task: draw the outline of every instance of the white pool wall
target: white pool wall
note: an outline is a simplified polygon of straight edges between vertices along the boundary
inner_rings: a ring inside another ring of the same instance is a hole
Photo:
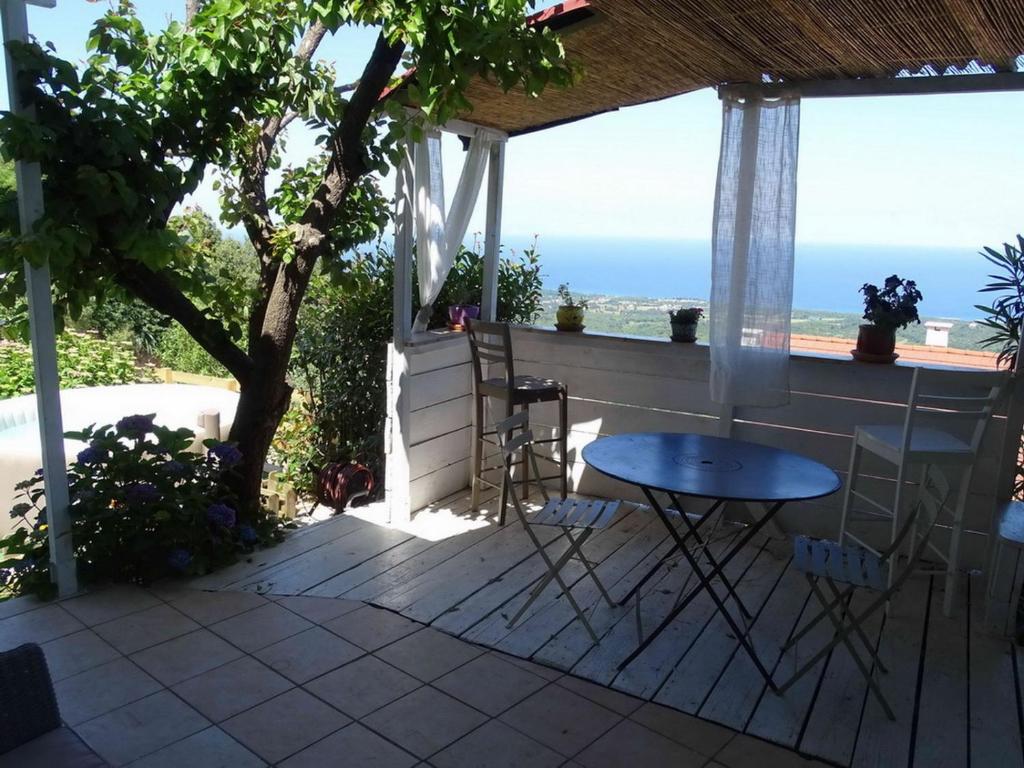
[[[221,439],[227,438],[237,406],[238,394],[222,388],[182,384],[132,384],[114,386],[61,390],[61,407],[64,431],[77,431],[91,425],[113,424],[124,416],[139,414],[155,414],[155,424],[176,429],[186,427],[200,435],[199,418],[204,411],[214,410],[220,413]],[[41,465],[41,452],[35,394],[0,401],[0,536],[6,535],[16,525],[7,512],[20,500],[14,486],[34,473]],[[65,440],[65,452],[69,464],[84,446],[81,441]]]

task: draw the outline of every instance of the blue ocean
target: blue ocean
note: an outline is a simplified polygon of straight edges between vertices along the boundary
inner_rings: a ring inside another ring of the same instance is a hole
[[[858,313],[862,310],[859,288],[866,282],[879,284],[892,273],[916,281],[925,298],[919,307],[923,316],[970,320],[979,317],[973,305],[990,303],[991,296],[977,292],[986,282],[991,265],[978,254],[979,249],[888,246],[821,245],[797,243],[794,282],[794,309]],[[552,289],[567,281],[576,292],[624,296],[707,299],[710,291],[711,242],[541,236],[539,246],[545,288]],[[507,248],[523,249],[533,238],[507,236],[503,240]]]

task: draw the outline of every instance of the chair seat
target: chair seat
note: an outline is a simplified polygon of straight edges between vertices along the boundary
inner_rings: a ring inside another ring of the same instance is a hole
[[[948,459],[950,463],[973,462],[974,457],[969,444],[946,431],[921,426],[913,428],[909,453],[917,454],[923,458],[936,458],[942,461]],[[858,443],[866,449],[895,463],[899,462],[899,454],[903,438],[903,425],[870,425],[857,427],[856,436]]]
[[[513,403],[518,405],[549,401],[558,399],[564,390],[564,385],[557,381],[552,379],[526,375],[516,375],[514,379]],[[486,396],[503,398],[507,396],[508,389],[505,378],[493,378],[482,381],[479,386],[480,393]]]
[[[541,510],[530,520],[530,524],[579,528],[587,528],[598,530],[605,528],[610,524],[621,503],[620,501],[569,499],[550,499]]]
[[[794,540],[794,565],[799,571],[816,576],[826,576],[834,581],[880,591],[885,589],[887,582],[886,567],[879,556],[863,547],[851,545],[844,546],[835,541],[816,539],[805,536],[797,536]]]
[[[1005,543],[1024,549],[1024,503],[1013,500],[1004,503],[999,512],[998,529],[998,535]]]

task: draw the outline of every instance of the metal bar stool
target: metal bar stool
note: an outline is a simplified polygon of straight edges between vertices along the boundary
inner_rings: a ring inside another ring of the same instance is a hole
[[[567,387],[555,380],[515,373],[509,324],[468,319],[466,324],[473,362],[474,429],[472,451],[472,511],[478,511],[481,486],[502,490],[499,524],[504,525],[509,488],[502,483],[488,481],[483,474],[493,470],[505,470],[503,461],[487,467],[487,445],[497,445],[486,438],[497,435],[493,423],[512,417],[517,406],[521,411],[527,411],[532,404],[546,402],[559,402],[558,437],[534,441],[534,445],[559,443],[560,461],[544,456],[538,457],[558,465],[559,474],[536,478],[537,482],[559,479],[562,499],[568,496],[567,459]],[[485,420],[485,398],[490,398],[488,404],[493,406],[493,400],[503,401],[505,407],[489,421]],[[523,499],[528,497],[530,464],[521,458],[516,464],[522,468]],[[490,377],[491,364],[503,366],[502,376]]]

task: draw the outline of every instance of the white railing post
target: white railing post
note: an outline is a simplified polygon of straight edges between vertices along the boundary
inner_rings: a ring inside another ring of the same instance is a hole
[[[393,342],[397,350],[401,351],[410,337],[412,326],[412,259],[414,223],[414,160],[415,144],[406,138],[402,161],[397,168],[396,181],[396,207],[395,220],[393,306]]]
[[[32,351],[48,525],[51,576],[61,597],[78,592],[78,585],[68,510],[69,494],[64,447],[54,321],[48,264],[33,266],[26,261],[25,271]],[[21,106],[17,91],[17,68],[6,47],[9,41],[28,41],[27,16],[24,0],[3,0],[3,31],[9,104],[14,113],[32,119],[32,110]],[[20,228],[23,233],[30,232],[44,210],[41,170],[38,164],[16,161],[16,178]],[[32,4],[53,7],[53,2],[36,2]]]
[[[498,276],[499,270],[505,151],[505,140],[494,142],[490,149],[485,230],[485,245],[481,310],[481,318],[487,321],[497,320],[498,284]]]

